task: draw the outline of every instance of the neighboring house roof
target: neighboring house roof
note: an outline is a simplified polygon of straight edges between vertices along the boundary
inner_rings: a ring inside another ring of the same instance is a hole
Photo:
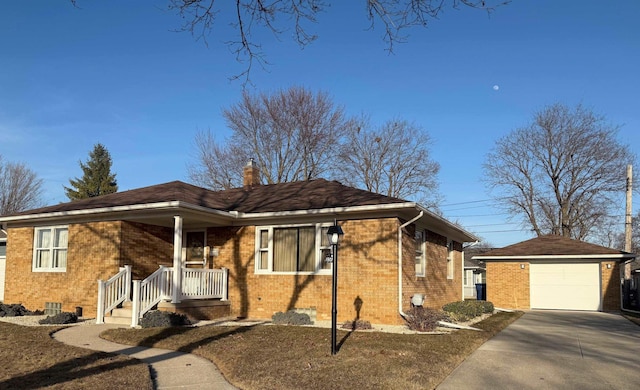
[[[571,259],[610,258],[627,259],[631,259],[635,258],[635,254],[626,252],[556,235],[546,235],[518,243],[502,248],[495,249],[486,253],[473,256],[473,259],[484,261],[493,261],[517,259],[556,259],[560,258]]]
[[[0,222],[12,222],[76,218],[99,214],[113,216],[118,214],[128,218],[134,214],[139,220],[157,217],[162,214],[165,219],[178,211],[191,214],[192,220],[197,220],[202,224],[217,221],[218,225],[223,225],[239,219],[249,219],[272,218],[302,214],[306,215],[318,213],[370,213],[382,210],[396,210],[408,219],[415,217],[416,211],[422,211],[428,221],[460,242],[477,241],[475,236],[415,203],[347,186],[336,181],[314,180],[266,185],[257,185],[218,191],[214,191],[177,181],[60,204],[0,217]]]
[[[484,263],[482,261],[473,259],[472,257],[478,255],[488,252],[496,248],[494,248],[472,246],[464,248],[464,269],[480,269],[484,270],[486,268]]]

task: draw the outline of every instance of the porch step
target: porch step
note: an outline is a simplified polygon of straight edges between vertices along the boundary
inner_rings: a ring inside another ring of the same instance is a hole
[[[104,322],[110,324],[117,324],[130,325],[131,323],[132,311],[131,307],[125,307],[119,308],[114,309],[109,316],[104,316]]]

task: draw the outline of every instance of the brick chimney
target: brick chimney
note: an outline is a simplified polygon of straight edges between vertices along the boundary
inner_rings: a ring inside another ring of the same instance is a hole
[[[243,183],[244,187],[251,187],[255,185],[260,185],[260,175],[259,177],[260,172],[258,167],[253,158],[252,157],[244,167],[244,178]]]

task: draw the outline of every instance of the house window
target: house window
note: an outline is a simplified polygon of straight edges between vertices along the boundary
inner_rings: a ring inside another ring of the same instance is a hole
[[[331,269],[331,249],[327,236],[328,225],[315,224],[300,226],[283,226],[261,227],[256,230],[256,273],[328,273]]]
[[[258,249],[256,257],[256,269],[259,271],[267,271],[269,268],[269,230],[265,229],[258,231],[258,239],[257,237],[258,245]]]
[[[426,264],[425,241],[425,232],[417,229],[415,236],[415,246],[416,250],[415,257],[415,272],[417,277],[424,277],[426,274]]]
[[[454,277],[455,266],[454,263],[454,245],[453,241],[449,240],[447,243],[447,279],[453,279]]]
[[[53,227],[35,228],[34,243],[33,271],[54,272],[62,272],[66,271],[67,260],[68,226],[57,226]]]

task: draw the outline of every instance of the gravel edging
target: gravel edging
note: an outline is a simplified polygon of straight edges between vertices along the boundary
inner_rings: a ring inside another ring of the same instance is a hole
[[[0,321],[5,322],[11,323],[24,326],[69,326],[82,325],[95,324],[95,319],[91,318],[78,318],[78,321],[76,323],[64,324],[40,324],[39,321],[50,316],[48,315],[29,315],[25,316],[8,316],[0,317]]]

